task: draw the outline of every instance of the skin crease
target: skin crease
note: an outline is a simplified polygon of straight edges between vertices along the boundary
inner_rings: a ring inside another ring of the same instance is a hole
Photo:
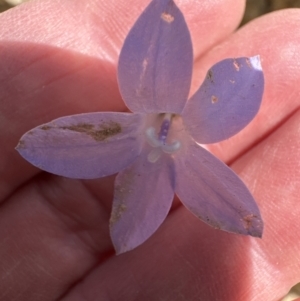
[[[266,82],[263,104],[257,117],[239,134],[224,142],[209,146],[210,150],[230,165],[241,177],[254,195],[262,212],[265,224],[263,239],[244,237],[215,230],[205,225],[181,206],[176,207],[156,233],[145,243],[132,251],[115,258],[108,232],[108,222],[112,199],[113,177],[90,181],[71,180],[43,173],[26,162],[13,150],[22,134],[35,126],[61,116],[84,112],[125,109],[117,89],[116,74],[117,57],[126,34],[148,1],[90,1],[88,5],[82,2],[49,0],[29,2],[0,16],[0,137],[2,146],[0,150],[0,194],[2,203],[0,210],[0,300],[86,301],[95,300],[233,300],[242,301],[279,300],[300,278],[299,200],[300,176],[300,132],[299,128],[300,62],[299,10],[280,11],[256,20],[232,34],[242,15],[244,1],[228,0],[204,1],[191,1],[183,0],[176,2],[184,13],[192,35],[195,59],[193,90],[202,80],[208,68],[214,63],[226,57],[261,55]]]

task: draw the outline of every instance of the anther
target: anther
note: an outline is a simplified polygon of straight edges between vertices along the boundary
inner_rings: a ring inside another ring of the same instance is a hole
[[[181,147],[181,143],[177,140],[170,144],[166,142],[171,123],[172,114],[167,113],[169,114],[165,114],[164,118],[161,125],[159,133],[156,132],[154,127],[151,127],[147,128],[146,133],[147,141],[151,146],[155,148],[148,155],[148,161],[153,163],[157,161],[161,156],[164,153],[162,152],[166,153],[171,154],[175,152]]]

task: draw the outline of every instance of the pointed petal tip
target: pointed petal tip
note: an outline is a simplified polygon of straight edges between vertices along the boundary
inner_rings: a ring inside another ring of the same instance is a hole
[[[262,238],[263,233],[263,229],[251,229],[248,233],[248,235],[253,236],[251,237]]]
[[[22,140],[20,140],[16,146],[15,149],[16,150],[20,153],[20,151],[23,147],[24,149],[24,141]]]
[[[115,247],[115,252],[116,256],[122,255],[123,254],[131,250],[132,249],[121,248],[119,249]]]
[[[259,235],[255,236],[256,237],[262,239],[263,233],[264,232],[260,232]]]
[[[260,57],[259,55],[255,55],[257,56],[250,57],[249,60],[252,67],[257,70],[262,71],[262,69]]]
[[[243,218],[243,220],[244,226],[247,231],[247,235],[249,235],[253,237],[262,238],[264,225],[263,222],[263,221],[260,216],[250,215],[249,215]]]
[[[139,246],[140,245],[132,246],[128,245],[124,243],[123,244],[119,244],[115,241],[114,241],[112,236],[111,235],[112,242],[115,252],[116,256],[123,254],[132,250]]]
[[[117,256],[122,254],[123,253],[125,252],[121,252],[123,251],[118,249],[114,246],[115,254]]]

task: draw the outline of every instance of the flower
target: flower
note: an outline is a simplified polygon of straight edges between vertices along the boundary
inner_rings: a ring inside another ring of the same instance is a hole
[[[118,77],[121,94],[127,106],[134,113],[106,112],[90,113],[63,117],[37,127],[23,135],[17,147],[20,154],[33,165],[49,172],[71,178],[88,179],[103,177],[119,172],[115,181],[113,207],[110,222],[111,238],[118,254],[133,249],[149,238],[157,229],[167,216],[175,193],[186,207],[204,222],[216,228],[235,233],[262,237],[263,222],[257,205],[248,189],[233,171],[197,143],[214,143],[229,138],[245,127],[254,117],[259,109],[263,92],[264,81],[259,56],[222,60],[209,70],[203,83],[194,95],[187,101],[191,81],[193,61],[192,44],[188,28],[181,12],[172,0],[153,0],[137,20],[127,36],[120,54],[118,69]]]

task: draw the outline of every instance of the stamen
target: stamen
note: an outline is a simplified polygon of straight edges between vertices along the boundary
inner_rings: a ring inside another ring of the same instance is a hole
[[[156,148],[154,149],[149,153],[147,157],[149,162],[154,163],[161,157],[162,153],[162,152],[161,148]]]
[[[147,141],[154,149],[151,150],[147,157],[149,162],[154,163],[160,158],[163,153],[171,154],[177,151],[181,146],[181,142],[176,140],[172,143],[171,144],[167,144],[167,139],[170,127],[171,126],[172,114],[168,113],[166,114],[165,114],[163,119],[162,122],[159,133],[157,133],[154,127],[150,127],[146,129],[146,135]]]
[[[171,122],[171,117],[173,116],[169,113],[167,114],[165,114],[164,119],[162,123],[161,128],[159,133],[159,137],[158,139],[165,144],[166,142],[167,137]]]
[[[161,144],[159,140],[158,140],[155,132],[155,128],[153,127],[149,127],[146,131],[147,138],[148,138],[147,140],[149,144],[153,147],[157,147],[161,146]]]
[[[181,146],[181,143],[178,141],[177,141],[173,142],[173,143],[169,145],[167,144],[162,146],[162,150],[166,153],[172,154],[173,153],[178,150]]]

